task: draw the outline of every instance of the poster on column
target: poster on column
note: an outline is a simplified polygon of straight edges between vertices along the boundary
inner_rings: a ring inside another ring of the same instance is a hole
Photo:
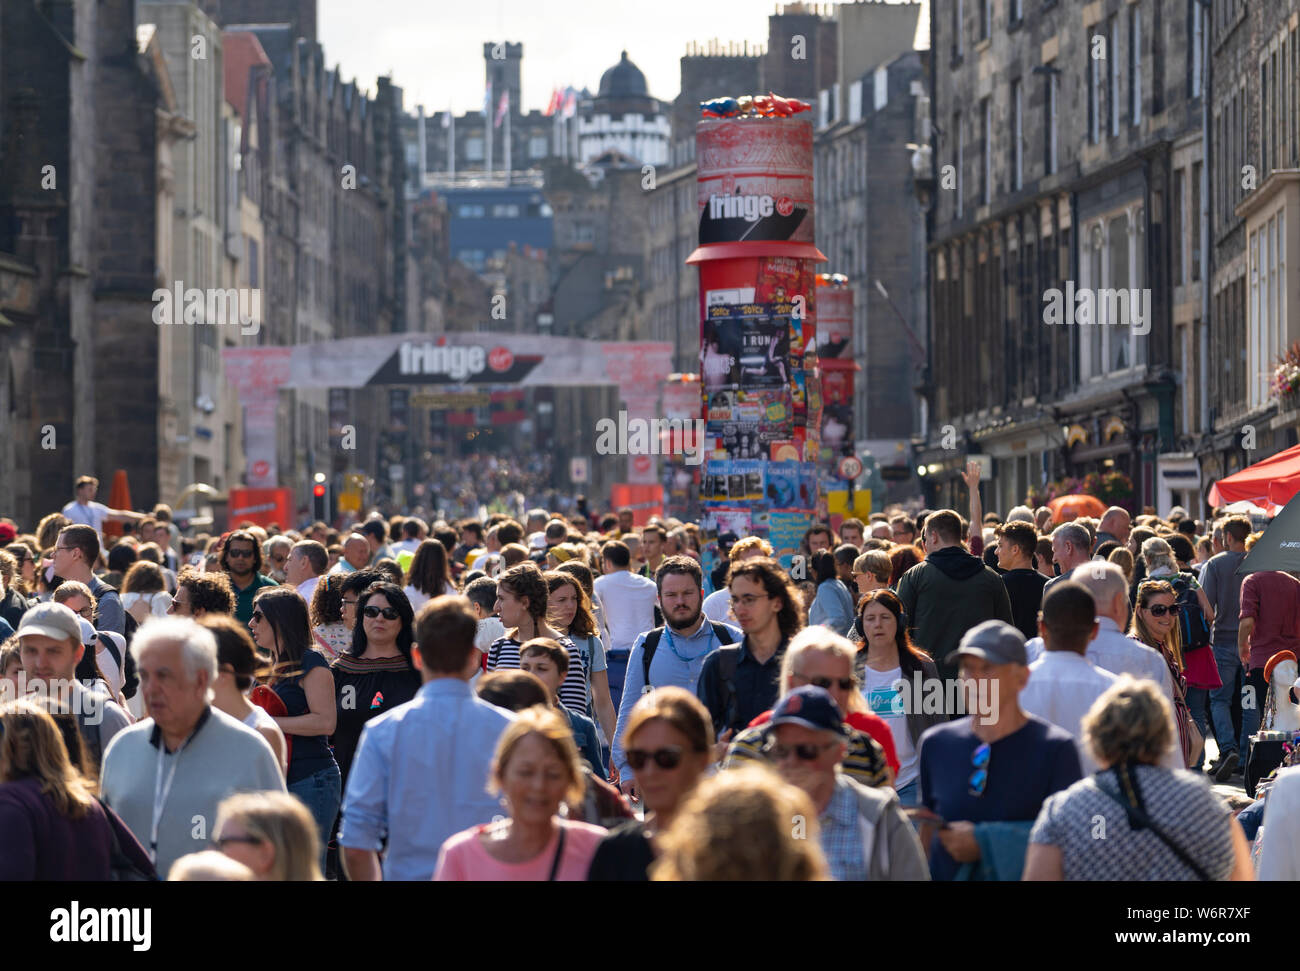
[[[733,532],[738,538],[743,538],[752,534],[752,523],[750,510],[733,508],[712,508],[705,511],[702,527],[706,533],[718,535],[728,532]]]

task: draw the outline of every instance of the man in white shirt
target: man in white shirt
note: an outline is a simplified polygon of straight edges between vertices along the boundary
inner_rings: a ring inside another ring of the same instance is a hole
[[[1050,722],[1070,733],[1078,746],[1081,768],[1088,775],[1099,768],[1082,743],[1082,719],[1092,705],[1116,680],[1115,675],[1094,666],[1085,656],[1086,647],[1096,635],[1098,628],[1093,598],[1080,584],[1064,581],[1055,585],[1043,601],[1037,624],[1045,647],[1044,654],[1031,664],[1029,679],[1019,698],[1021,708]]]
[[[608,675],[612,700],[617,711],[629,655],[638,636],[656,627],[654,615],[657,598],[657,588],[654,580],[631,573],[631,554],[627,545],[620,541],[609,541],[602,548],[603,575],[594,581],[594,592],[601,606],[600,615],[603,641],[607,644]]]
[[[328,569],[328,553],[323,545],[312,540],[303,540],[293,545],[285,565],[286,580],[288,584],[294,586],[309,606],[321,577]]]
[[[76,499],[63,507],[62,514],[73,524],[89,525],[98,532],[102,543],[102,524],[111,521],[124,521],[137,522],[145,518],[144,514],[126,510],[116,510],[94,501],[99,483],[97,478],[83,475],[76,480],[75,487]]]
[[[1020,695],[1021,707],[1069,732],[1076,739],[1082,772],[1090,774],[1099,768],[1083,744],[1082,719],[1096,701],[1117,679],[1117,674],[1092,664],[1085,651],[1097,635],[1099,627],[1092,593],[1081,584],[1068,577],[1056,584],[1044,598],[1038,627],[1046,649],[1042,656],[1031,664],[1029,683]],[[1181,752],[1173,746],[1163,756],[1161,764],[1168,768],[1182,768]]]
[[[1173,689],[1168,667],[1161,655],[1151,648],[1124,634],[1129,620],[1128,584],[1121,569],[1114,564],[1093,561],[1075,569],[1068,579],[1082,585],[1093,596],[1098,622],[1098,636],[1087,645],[1086,657],[1097,667],[1117,675],[1126,673],[1140,679],[1149,679],[1159,685],[1164,696],[1173,704]],[[1031,663],[1043,652],[1043,638],[1035,638],[1025,644]]]

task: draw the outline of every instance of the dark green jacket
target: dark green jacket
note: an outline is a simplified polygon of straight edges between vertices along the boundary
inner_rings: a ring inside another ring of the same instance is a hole
[[[899,581],[897,593],[907,614],[909,630],[914,643],[933,657],[945,679],[955,677],[957,666],[949,657],[957,648],[965,632],[982,622],[993,619],[1013,623],[1010,602],[1002,578],[978,558],[955,545],[935,551],[923,562],[909,569]]]

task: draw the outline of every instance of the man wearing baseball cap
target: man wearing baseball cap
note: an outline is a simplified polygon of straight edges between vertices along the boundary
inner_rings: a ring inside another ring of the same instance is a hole
[[[847,733],[841,710],[828,690],[814,685],[802,685],[778,700],[768,724],[764,754],[786,781],[807,793],[819,815],[821,846],[833,878],[838,881],[887,880],[923,880],[929,877],[920,843],[891,788],[875,789],[861,785],[839,770],[847,749]]]
[[[988,620],[966,631],[956,651],[962,685],[979,703],[977,713],[930,728],[920,739],[921,804],[929,811],[921,816],[922,841],[929,844],[931,876],[936,880],[953,880],[968,866],[982,879],[1020,879],[1029,833],[1045,798],[1081,779],[1078,753],[1070,733],[1020,709],[1019,694],[1030,678],[1024,636],[1018,629],[1000,620]]]
[[[120,731],[131,724],[131,719],[121,707],[108,699],[107,694],[89,689],[77,681],[75,672],[85,650],[80,618],[66,605],[50,602],[33,607],[24,614],[17,633],[20,640],[20,656],[29,692],[37,681],[41,690],[65,702],[76,717],[84,741],[95,765],[99,765],[110,740]]]

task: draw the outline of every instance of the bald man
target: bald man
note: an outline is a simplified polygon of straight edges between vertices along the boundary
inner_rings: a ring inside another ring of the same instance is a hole
[[[1131,515],[1125,510],[1115,505],[1106,510],[1099,524],[1093,549],[1093,554],[1105,542],[1110,541],[1117,542],[1122,546],[1126,544],[1131,530]]]

